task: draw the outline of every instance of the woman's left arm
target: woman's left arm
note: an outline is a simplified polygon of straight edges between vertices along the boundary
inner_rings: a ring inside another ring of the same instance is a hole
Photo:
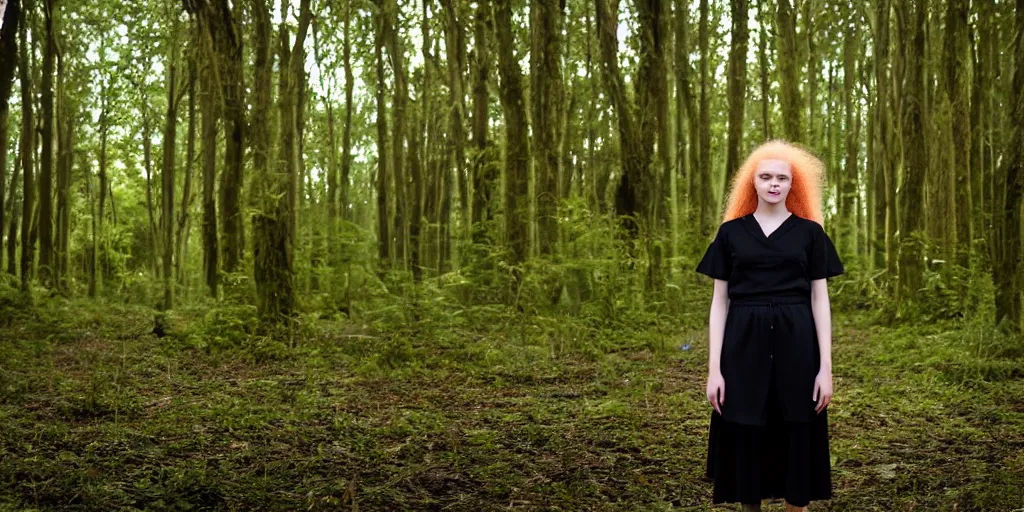
[[[826,279],[811,280],[811,304],[820,354],[820,365],[819,372],[815,379],[812,400],[816,402],[816,412],[820,413],[831,401],[833,393],[831,345],[831,332],[832,334],[830,303],[828,293]]]

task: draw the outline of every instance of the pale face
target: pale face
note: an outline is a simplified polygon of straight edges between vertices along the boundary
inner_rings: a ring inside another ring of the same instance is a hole
[[[757,167],[754,178],[754,185],[760,200],[770,204],[784,203],[792,186],[792,172],[790,164],[785,160],[762,160]]]

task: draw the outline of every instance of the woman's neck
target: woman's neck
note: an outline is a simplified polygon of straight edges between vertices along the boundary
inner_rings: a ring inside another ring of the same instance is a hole
[[[759,198],[758,201],[758,205],[754,213],[757,217],[767,218],[786,217],[791,213],[786,206],[785,202],[776,203],[774,204],[765,202]]]

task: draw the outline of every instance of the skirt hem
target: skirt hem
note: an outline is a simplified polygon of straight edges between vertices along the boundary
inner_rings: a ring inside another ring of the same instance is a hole
[[[827,408],[809,422],[790,423],[783,421],[773,380],[770,390],[767,410],[768,422],[763,426],[748,426],[727,421],[715,411],[711,412],[708,443],[708,454],[704,477],[713,483],[713,503],[754,503],[766,499],[784,499],[794,506],[806,506],[811,501],[832,499],[831,465],[828,434]]]

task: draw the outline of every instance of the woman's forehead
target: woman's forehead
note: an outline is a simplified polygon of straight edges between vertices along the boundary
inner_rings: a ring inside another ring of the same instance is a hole
[[[787,174],[791,174],[791,167],[788,161],[776,159],[765,159],[758,162],[757,168],[757,172],[768,172],[777,174],[782,173]]]

